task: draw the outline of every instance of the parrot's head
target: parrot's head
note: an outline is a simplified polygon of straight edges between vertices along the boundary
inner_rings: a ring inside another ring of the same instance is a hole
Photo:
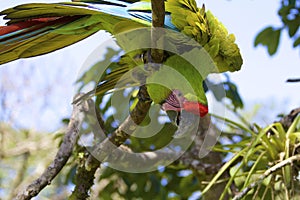
[[[208,106],[201,103],[197,101],[190,101],[185,98],[179,90],[173,90],[168,97],[164,102],[162,105],[162,109],[166,111],[170,111],[171,110],[179,112],[182,110],[192,113],[201,117],[204,117],[208,112]]]

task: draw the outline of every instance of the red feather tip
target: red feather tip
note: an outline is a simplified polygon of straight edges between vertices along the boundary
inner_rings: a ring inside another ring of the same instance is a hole
[[[33,19],[28,20],[15,23],[11,24],[7,26],[0,26],[0,36],[14,32],[20,30],[35,26],[36,26],[35,29],[29,31],[33,31],[36,29],[55,24],[63,24],[68,23],[81,17],[83,16],[66,16],[64,17],[49,17]]]
[[[202,104],[198,102],[188,101],[184,101],[183,104],[183,109],[187,111],[188,112],[192,113],[196,115],[200,115],[198,116],[203,117],[208,113],[208,106]]]
[[[188,112],[192,113],[201,117],[204,117],[208,112],[208,106],[207,106],[195,101],[189,101],[177,90],[173,90],[172,92],[162,105],[162,109],[167,111],[168,110],[178,111],[178,112],[182,110],[182,109]]]
[[[51,21],[58,19],[58,17],[52,17],[48,18],[45,18],[33,19],[25,21],[19,22],[6,26],[1,26],[0,29],[0,36],[14,32],[19,30],[33,26],[39,24]]]

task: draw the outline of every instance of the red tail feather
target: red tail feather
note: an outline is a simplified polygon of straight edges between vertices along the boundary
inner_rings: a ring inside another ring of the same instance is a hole
[[[53,17],[49,18],[44,18],[34,19],[26,21],[24,21],[13,24],[6,26],[1,26],[0,29],[0,36],[13,32],[26,28],[39,24],[51,21],[58,19],[58,17]]]
[[[19,22],[5,26],[0,26],[0,36],[14,32],[20,30],[31,27],[37,25],[41,25],[37,27],[37,29],[43,27],[59,23],[63,24],[68,22],[73,21],[79,18],[81,16],[74,16],[70,17],[68,16],[66,17],[50,17],[44,18],[32,19],[25,21]]]
[[[208,108],[207,106],[202,104],[198,102],[188,101],[184,101],[183,104],[183,109],[188,112],[190,112],[196,115],[200,115],[200,117],[201,117],[205,116],[208,112]]]

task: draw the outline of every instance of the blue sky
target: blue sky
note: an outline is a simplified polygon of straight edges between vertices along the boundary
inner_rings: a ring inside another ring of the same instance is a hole
[[[295,106],[300,103],[299,95],[296,93],[300,86],[299,84],[289,84],[285,83],[286,79],[292,77],[300,77],[299,50],[292,48],[292,41],[289,40],[288,35],[285,30],[281,36],[281,41],[279,47],[279,51],[272,57],[268,56],[266,49],[260,46],[256,48],[253,47],[254,37],[261,29],[269,25],[281,25],[280,19],[277,15],[277,11],[280,5],[279,1],[269,0],[259,1],[251,0],[237,1],[239,0],[225,1],[207,0],[206,5],[219,17],[229,30],[235,34],[244,58],[244,64],[242,70],[231,75],[232,79],[236,82],[243,97],[247,100],[254,100],[263,99],[267,97],[273,97],[278,99],[293,98],[290,106]]]
[[[255,35],[262,29],[268,25],[281,25],[280,21],[277,15],[277,11],[279,7],[279,1],[269,0],[260,1],[256,0],[205,0],[203,1],[198,1],[198,5],[205,3],[206,9],[210,10],[223,22],[230,32],[234,33],[244,59],[244,64],[241,71],[234,73],[230,75],[233,81],[238,85],[240,93],[247,105],[253,105],[253,103],[262,103],[266,106],[277,102],[277,108],[276,113],[282,112],[286,112],[300,105],[299,91],[300,83],[290,84],[285,82],[287,78],[296,77],[300,77],[300,68],[299,64],[300,58],[299,49],[292,49],[292,43],[288,38],[287,32],[282,33],[279,50],[272,58],[268,55],[266,49],[262,47],[254,48],[253,43]],[[1,85],[6,80],[5,84],[14,86],[10,88],[15,88],[14,98],[22,102],[19,108],[8,102],[8,109],[13,109],[14,118],[20,121],[20,126],[36,127],[34,122],[37,115],[39,116],[40,124],[50,120],[54,124],[59,124],[60,117],[68,117],[71,109],[71,100],[75,89],[73,84],[77,77],[81,66],[88,55],[98,46],[100,41],[109,37],[108,34],[101,32],[88,39],[65,49],[40,57],[15,61],[0,67],[0,71]],[[26,2],[60,2],[52,0],[13,0],[11,1],[2,1],[0,5],[0,10]],[[43,93],[45,88],[50,88],[48,93],[47,105],[55,105],[55,107],[48,107],[41,115],[40,111],[45,105],[45,101],[39,100],[43,95],[47,95]],[[25,73],[29,76],[28,83],[31,87],[30,91],[26,90],[24,83],[19,83],[19,76]],[[23,96],[16,97],[20,90],[19,86],[25,90]],[[30,100],[30,95],[39,95],[34,100]],[[48,125],[39,125],[43,128],[49,129],[49,123]],[[31,118],[27,116],[35,116],[35,118]],[[58,86],[51,88],[53,85]],[[37,92],[31,92],[37,90]]]

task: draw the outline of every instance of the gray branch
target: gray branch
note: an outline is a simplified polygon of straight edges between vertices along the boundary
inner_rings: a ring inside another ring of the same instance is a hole
[[[296,156],[289,157],[289,158],[282,161],[273,166],[264,172],[256,181],[252,183],[247,187],[244,189],[233,198],[233,200],[239,200],[243,198],[250,190],[262,183],[265,178],[266,178],[271,174],[285,166],[289,164],[291,164],[296,161],[300,161],[300,155],[294,155]]]
[[[54,160],[52,162],[39,178],[32,182],[25,190],[20,192],[15,199],[20,200],[26,200],[30,199],[35,196],[38,195],[41,190],[52,182],[52,181],[60,171],[65,165],[72,154],[73,148],[77,141],[79,135],[81,124],[84,118],[84,113],[88,110],[88,106],[87,102],[83,102],[77,105],[73,104],[73,111],[62,143],[56,155]]]
[[[150,108],[152,101],[150,98],[145,86],[141,86],[138,95],[139,100],[137,104],[131,113],[119,127],[112,133],[110,137],[108,137],[94,147],[87,161],[86,167],[89,169],[91,164],[95,158],[99,160],[101,162],[106,159],[108,155],[125,142],[136,129],[139,124],[144,120]]]

